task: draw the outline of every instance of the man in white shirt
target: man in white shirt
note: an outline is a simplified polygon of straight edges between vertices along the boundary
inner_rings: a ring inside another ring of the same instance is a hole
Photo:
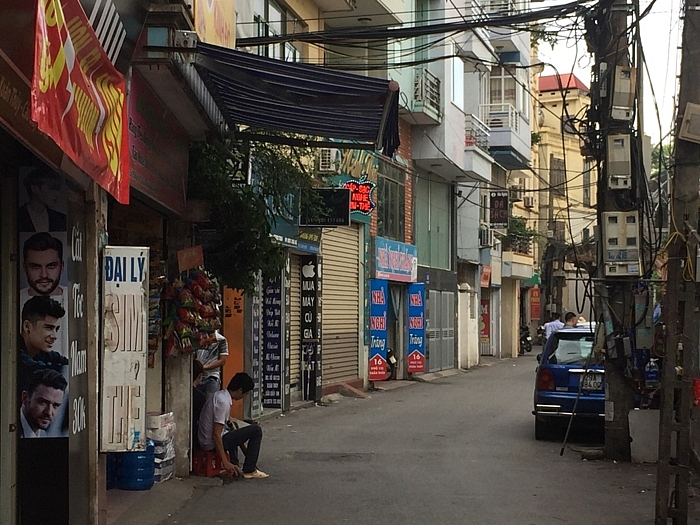
[[[230,475],[241,476],[246,479],[263,479],[270,476],[256,468],[262,439],[262,429],[257,423],[233,430],[227,430],[226,426],[228,421],[233,400],[242,400],[254,387],[254,382],[248,374],[239,371],[230,381],[226,390],[220,390],[209,396],[203,408],[199,419],[198,432],[198,439],[200,448],[206,451],[214,450],[219,457],[224,468]],[[237,448],[247,442],[247,448],[243,470],[239,465],[237,453]],[[230,457],[231,461],[226,456],[227,451]]]
[[[67,384],[66,379],[57,371],[45,368],[37,370],[30,375],[26,390],[22,390],[20,415],[21,425],[21,438],[37,438],[48,437],[46,432],[63,403]]]
[[[545,324],[545,339],[548,340],[551,335],[559,330],[564,327],[564,323],[561,322],[560,318],[560,314],[554,313],[550,322]]]
[[[221,371],[226,362],[228,355],[228,346],[226,338],[217,331],[215,334],[216,338],[216,342],[202,347],[197,351],[197,358],[202,364],[204,369],[198,388],[209,397],[222,388],[221,381]]]

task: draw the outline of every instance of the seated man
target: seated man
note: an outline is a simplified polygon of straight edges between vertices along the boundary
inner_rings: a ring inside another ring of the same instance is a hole
[[[256,468],[262,439],[262,430],[259,425],[254,424],[233,430],[227,431],[226,426],[233,400],[243,399],[255,387],[252,378],[244,372],[238,372],[230,381],[226,390],[219,390],[208,398],[203,408],[199,419],[198,434],[199,444],[202,449],[207,451],[214,450],[221,460],[223,466],[228,473],[235,476],[242,476],[246,479],[263,479],[270,476]],[[244,465],[242,471],[238,463],[237,447],[247,442],[247,448]],[[232,462],[227,460],[226,451],[230,456]]]

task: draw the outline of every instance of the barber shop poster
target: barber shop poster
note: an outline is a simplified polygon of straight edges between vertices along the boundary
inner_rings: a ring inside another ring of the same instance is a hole
[[[369,363],[369,381],[385,380],[387,377],[387,323],[388,311],[387,307],[388,291],[388,281],[383,279],[372,279],[370,282],[370,340]]]
[[[70,249],[67,232],[67,187],[63,176],[43,164],[36,167],[28,167],[20,170],[20,195],[17,219],[19,233],[20,275],[19,286],[20,330],[17,380],[19,407],[19,435],[23,438],[51,438],[68,436],[69,421],[68,414],[69,368],[68,309],[69,295],[66,262]]]

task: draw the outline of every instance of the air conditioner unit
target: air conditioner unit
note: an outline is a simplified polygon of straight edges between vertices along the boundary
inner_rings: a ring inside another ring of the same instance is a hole
[[[326,173],[337,173],[339,172],[342,159],[342,155],[340,150],[335,148],[321,148],[319,152],[318,163],[318,171]]]
[[[526,208],[534,208],[535,206],[535,201],[533,196],[525,196],[523,200],[525,209]]]
[[[494,247],[495,241],[494,230],[486,226],[482,225],[479,229],[479,247]]]
[[[519,202],[523,200],[523,189],[522,185],[512,185],[509,190],[509,202]]]

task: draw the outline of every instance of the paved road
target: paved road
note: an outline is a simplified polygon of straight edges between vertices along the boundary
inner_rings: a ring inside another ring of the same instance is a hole
[[[370,400],[343,399],[336,405],[307,409],[264,423],[265,436],[260,467],[272,476],[264,481],[234,481],[221,487],[198,488],[185,506],[163,523],[184,525],[227,523],[264,525],[369,524],[383,525],[410,524],[545,525],[575,524],[636,525],[653,523],[654,507],[655,467],[580,460],[580,454],[569,449],[560,458],[558,442],[535,442],[531,404],[535,359],[532,354],[516,360],[508,360],[428,384],[413,384],[404,388],[373,394]]]

